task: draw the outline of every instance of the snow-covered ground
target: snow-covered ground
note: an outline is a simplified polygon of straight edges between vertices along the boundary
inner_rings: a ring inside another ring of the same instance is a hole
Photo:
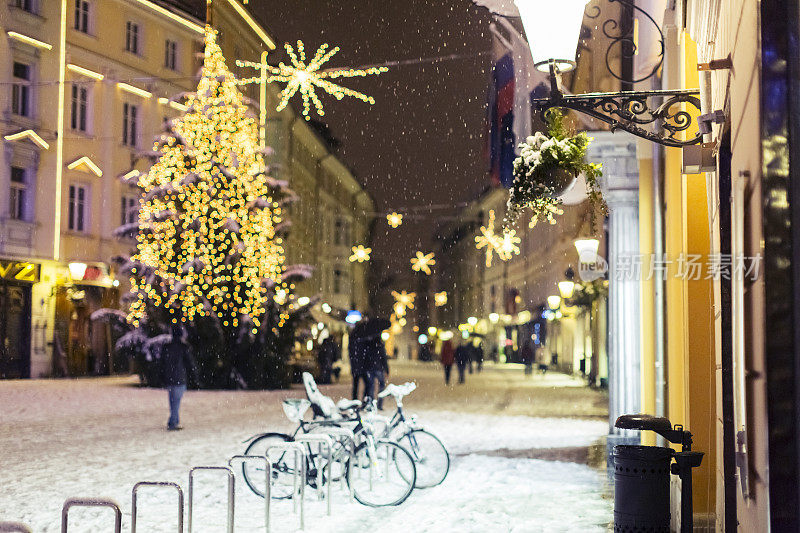
[[[605,474],[584,464],[518,458],[507,450],[587,447],[608,430],[602,419],[531,416],[521,414],[536,397],[535,415],[546,413],[549,402],[555,414],[596,415],[595,405],[603,399],[592,398],[566,376],[553,375],[524,378],[506,368],[487,368],[482,374],[469,376],[468,387],[443,387],[434,365],[393,364],[392,382],[416,378],[421,387],[406,400],[406,407],[445,442],[452,455],[450,474],[440,487],[416,491],[399,507],[374,509],[347,502],[345,494],[334,492],[334,517],[325,516],[325,506],[310,489],[307,495],[306,532],[503,532],[604,531],[611,520],[612,503],[605,495]],[[182,412],[183,432],[165,432],[166,392],[134,387],[135,379],[125,377],[76,380],[0,382],[0,520],[26,521],[36,532],[59,532],[61,503],[69,496],[103,496],[115,499],[123,508],[123,531],[130,529],[130,490],[140,480],[176,481],[187,489],[189,468],[198,465],[222,465],[232,455],[244,452],[244,439],[263,430],[289,431],[293,426],[283,415],[280,400],[303,395],[301,390],[244,392],[224,391],[188,391]],[[224,481],[204,472],[197,477],[194,532],[224,531]],[[176,515],[173,493],[145,489],[140,496],[139,532],[175,531]],[[236,480],[236,531],[263,531],[263,499],[253,496],[239,475]],[[71,515],[70,532],[112,532],[110,512],[75,509]],[[296,531],[297,521],[288,502],[273,504],[273,531]],[[347,384],[322,388],[335,399],[346,393]]]

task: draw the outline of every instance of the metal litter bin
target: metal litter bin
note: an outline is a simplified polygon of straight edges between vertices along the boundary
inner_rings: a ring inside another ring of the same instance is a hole
[[[616,445],[613,450],[615,491],[614,530],[618,532],[636,532],[669,533],[670,523],[670,464],[674,453],[670,448],[634,445]]]

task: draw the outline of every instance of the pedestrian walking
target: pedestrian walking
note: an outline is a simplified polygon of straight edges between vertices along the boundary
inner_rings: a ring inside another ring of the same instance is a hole
[[[363,320],[354,327],[350,334],[348,345],[348,352],[352,381],[352,400],[360,399],[359,392],[359,386],[362,381],[366,381],[364,366],[364,362],[365,356],[363,343],[364,339],[361,336],[361,331],[363,328]]]
[[[377,393],[385,388],[386,381],[386,377],[389,373],[388,360],[383,340],[377,335],[373,335],[365,339],[364,345],[365,347],[365,371],[367,384],[364,394],[365,398],[376,399]],[[377,398],[377,407],[380,411],[383,407],[383,398]],[[375,388],[377,382],[377,391]]]
[[[455,356],[454,355],[454,349],[451,340],[447,340],[443,342],[440,355],[440,360],[443,367],[444,373],[445,384],[450,385],[450,377]]]
[[[319,377],[318,382],[321,384],[330,384],[332,381],[333,363],[340,358],[340,348],[338,344],[332,336],[328,336],[323,341],[319,347],[317,355],[319,370]]]
[[[476,365],[476,372],[479,373],[482,371],[484,356],[482,345],[479,341],[473,345],[473,359]]]
[[[522,363],[526,366],[524,371],[525,375],[531,375],[533,370],[534,352],[530,344],[530,342],[526,342],[522,347],[520,351],[520,355]]]
[[[189,347],[185,339],[183,328],[179,326],[172,326],[171,339],[162,346],[162,377],[164,385],[168,392],[168,397],[170,414],[167,424],[167,429],[171,431],[183,429],[180,423],[179,413],[182,397],[187,388],[189,371],[193,372],[194,368]]]
[[[456,366],[457,366],[459,377],[459,384],[463,384],[465,381],[465,372],[468,364],[471,358],[471,351],[469,347],[469,343],[465,342],[456,349],[454,357]]]

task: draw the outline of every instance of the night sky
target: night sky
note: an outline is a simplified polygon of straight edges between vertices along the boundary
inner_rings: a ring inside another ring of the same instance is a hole
[[[492,20],[487,10],[474,5],[470,0],[251,0],[249,7],[279,42],[303,40],[309,56],[325,41],[342,49],[325,67],[353,67],[386,62],[458,54],[468,58],[392,67],[389,72],[376,77],[345,79],[342,84],[374,97],[377,103],[372,106],[350,97],[340,101],[320,92],[325,109],[324,120],[341,143],[339,155],[375,199],[377,211],[441,204],[455,205],[475,197],[487,184],[485,152],[485,107],[488,78],[491,65],[489,24]],[[406,219],[401,227],[393,231],[382,218],[375,224],[373,258],[399,271],[410,270],[410,259],[418,248],[429,250],[436,223],[449,212],[438,210],[416,221]],[[298,109],[299,97],[291,102]]]

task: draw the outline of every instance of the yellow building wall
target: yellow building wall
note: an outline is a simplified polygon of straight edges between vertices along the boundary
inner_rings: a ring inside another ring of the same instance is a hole
[[[716,459],[715,426],[714,331],[713,280],[706,280],[711,246],[706,180],[704,174],[686,175],[681,173],[682,156],[680,148],[667,148],[665,155],[665,248],[668,262],[666,289],[667,312],[666,317],[668,399],[667,403],[668,415],[673,424],[682,424],[694,434],[693,450],[706,452],[701,467],[694,470],[694,513],[713,515],[715,506],[715,479]],[[698,88],[696,44],[683,34],[680,48],[683,59],[682,80],[684,88]],[[697,257],[702,267],[697,275],[686,267],[686,258]]]
[[[656,415],[656,385],[655,360],[656,356],[655,335],[655,278],[648,276],[642,276],[641,285],[641,361],[641,413]],[[653,201],[653,174],[652,147],[650,142],[642,140],[637,147],[639,168],[639,250],[643,258],[643,269],[648,268],[647,258],[651,258],[654,252],[654,221],[655,213]],[[641,434],[642,445],[656,445],[656,434],[648,431]]]

